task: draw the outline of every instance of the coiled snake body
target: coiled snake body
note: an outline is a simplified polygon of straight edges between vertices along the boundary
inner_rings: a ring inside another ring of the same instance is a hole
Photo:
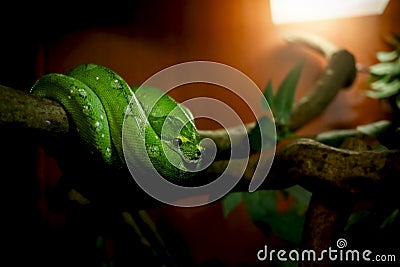
[[[58,102],[63,106],[76,128],[78,134],[90,151],[98,154],[105,163],[113,167],[120,168],[126,167],[126,154],[123,150],[124,144],[131,150],[127,152],[139,162],[134,165],[144,169],[153,166],[161,176],[173,182],[183,181],[195,173],[186,167],[200,164],[201,151],[200,138],[196,128],[192,114],[188,108],[176,101],[160,89],[149,87],[130,87],[122,77],[107,67],[96,64],[82,64],[73,68],[65,74],[57,73],[45,74],[38,79],[31,88],[30,92],[37,96],[51,99]],[[123,132],[123,127],[126,120],[131,127]]]

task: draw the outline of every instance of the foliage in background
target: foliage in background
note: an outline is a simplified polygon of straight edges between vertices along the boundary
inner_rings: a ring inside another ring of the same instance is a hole
[[[244,203],[254,223],[267,237],[273,233],[292,244],[295,249],[300,243],[305,216],[312,193],[299,186],[294,186],[281,190],[258,190],[252,193],[244,192],[238,192],[230,193],[221,200],[225,217],[241,203]],[[354,212],[350,218],[343,234],[346,239],[350,241],[354,247],[364,247],[371,248],[375,247],[391,249],[399,247],[398,238],[400,234],[400,215],[398,203],[384,202],[373,208]],[[371,79],[370,77],[371,90],[367,91],[368,96],[377,99],[392,99],[394,108],[400,109],[400,35],[395,35],[393,43],[394,50],[387,52],[378,52],[376,56],[380,62],[370,67]],[[277,141],[294,136],[294,133],[290,132],[289,125],[297,85],[303,66],[303,61],[289,71],[275,93],[272,82],[268,81],[264,91],[264,96],[273,114],[276,127]],[[392,131],[392,122],[384,120],[365,125],[359,125],[356,129],[336,130],[318,134],[316,140],[337,147],[347,137],[362,134],[372,138],[394,140],[387,137],[387,133]],[[257,128],[249,136],[252,149],[259,150],[263,148],[260,143],[260,127],[271,127],[273,121],[269,118],[263,117],[258,120]],[[393,141],[388,141],[391,145],[378,147],[374,149],[393,149]],[[292,262],[287,262],[278,266],[298,266]]]
[[[365,135],[376,137],[388,149],[399,149],[400,143],[398,139],[400,102],[400,35],[395,34],[387,41],[393,49],[389,51],[380,51],[376,53],[377,63],[369,67],[370,78],[368,81],[369,87],[365,94],[373,99],[386,100],[391,105],[393,116],[392,121],[381,121],[363,128],[366,132]],[[398,249],[400,244],[399,240],[400,232],[400,209],[398,199],[398,189],[394,188],[389,192],[384,192],[384,196],[380,196],[380,201],[373,207],[353,213],[349,220],[344,232],[344,236],[347,240],[351,240],[354,247],[369,248],[374,248],[379,249],[387,253],[392,253],[397,254]],[[370,126],[380,126],[376,128]]]
[[[294,186],[289,188],[281,190],[258,190],[252,193],[244,192],[234,192],[227,195],[222,199],[223,210],[225,217],[243,201],[254,223],[268,237],[272,232],[295,246],[299,245],[306,211],[311,197],[311,193],[299,186]],[[264,98],[261,102],[262,107],[266,110],[270,108],[274,117],[274,121],[268,117],[259,117],[257,126],[249,136],[251,148],[254,150],[262,150],[260,133],[264,132],[268,133],[270,131],[260,131],[260,128],[267,129],[274,126],[275,121],[277,139],[278,141],[293,135],[289,128],[290,118],[294,102],[297,85],[304,65],[304,60],[294,66],[287,74],[277,89],[275,94],[271,80],[269,80],[264,90]],[[264,140],[269,140],[269,136],[263,136]],[[268,106],[265,104],[267,99]]]
[[[287,74],[279,86],[277,90],[276,94],[274,94],[274,90],[271,79],[268,83],[264,91],[264,96],[269,104],[273,114],[275,121],[277,132],[278,141],[287,137],[291,136],[292,134],[289,128],[290,120],[297,86],[304,64],[304,60],[293,67]]]
[[[370,77],[370,89],[365,93],[370,97],[380,99],[389,98],[393,97],[395,100],[396,109],[400,108],[400,40],[400,35],[393,34],[393,39],[388,41],[393,47],[393,51],[380,51],[376,53],[376,57],[379,62],[369,67]]]
[[[275,93],[273,92],[275,91],[271,80],[268,81],[263,93],[264,97],[260,102],[263,109],[272,112],[273,118],[263,116],[257,120],[257,125],[250,134],[249,137],[250,146],[253,151],[259,151],[267,146],[271,143],[275,144],[275,140],[271,140],[271,136],[265,136],[263,135],[271,133],[272,126],[276,128],[276,137],[278,141],[293,135],[289,128],[291,114],[294,102],[295,95],[298,82],[303,68],[304,62],[302,61],[293,67],[286,75]],[[261,144],[261,140],[266,141],[266,144]],[[263,128],[263,131],[259,130]]]
[[[284,240],[296,247],[300,243],[305,214],[312,194],[299,186],[294,186],[281,190],[259,190],[251,193],[245,192],[233,192],[224,197],[222,201],[224,209],[224,216],[227,217],[234,208],[243,201],[254,224],[261,229],[266,236],[269,236],[273,233],[277,235]]]

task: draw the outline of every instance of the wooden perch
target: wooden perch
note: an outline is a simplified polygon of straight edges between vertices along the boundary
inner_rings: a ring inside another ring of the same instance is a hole
[[[44,137],[48,136],[57,137],[66,135],[69,131],[69,124],[67,114],[59,103],[47,99],[36,97],[27,93],[4,86],[0,84],[0,128],[4,130],[22,130],[37,134]]]
[[[324,70],[320,77],[309,90],[307,95],[302,98],[293,108],[291,116],[290,128],[292,131],[296,131],[312,119],[319,115],[334,98],[341,89],[349,87],[353,82],[356,76],[356,68],[354,56],[349,52],[336,46],[330,42],[324,39],[314,35],[306,33],[287,33],[282,36],[288,41],[297,44],[302,44],[311,48],[319,52],[324,55],[328,62],[327,66]]]

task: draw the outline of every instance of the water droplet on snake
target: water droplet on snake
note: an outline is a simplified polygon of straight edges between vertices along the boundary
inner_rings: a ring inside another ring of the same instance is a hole
[[[106,152],[107,156],[111,156],[111,148],[107,147],[106,150]]]
[[[119,80],[115,79],[112,81],[111,82],[111,86],[112,88],[116,88],[117,89],[121,87],[120,83],[119,85]]]
[[[78,91],[79,91],[80,96],[85,97],[87,96],[87,92],[83,89],[79,89]]]
[[[96,131],[100,131],[101,130],[103,126],[101,122],[96,121],[95,123]]]
[[[149,152],[150,156],[149,154],[150,157],[155,157],[159,156],[159,147],[155,146],[151,146]]]
[[[89,112],[89,107],[90,106],[84,105],[82,111],[84,112],[82,113],[89,114],[90,110]]]

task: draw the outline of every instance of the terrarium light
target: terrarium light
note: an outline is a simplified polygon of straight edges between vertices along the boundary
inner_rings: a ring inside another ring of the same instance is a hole
[[[274,24],[282,24],[329,19],[374,15],[378,15],[383,13],[390,0],[312,0],[270,0],[270,5],[272,16],[272,20]]]

